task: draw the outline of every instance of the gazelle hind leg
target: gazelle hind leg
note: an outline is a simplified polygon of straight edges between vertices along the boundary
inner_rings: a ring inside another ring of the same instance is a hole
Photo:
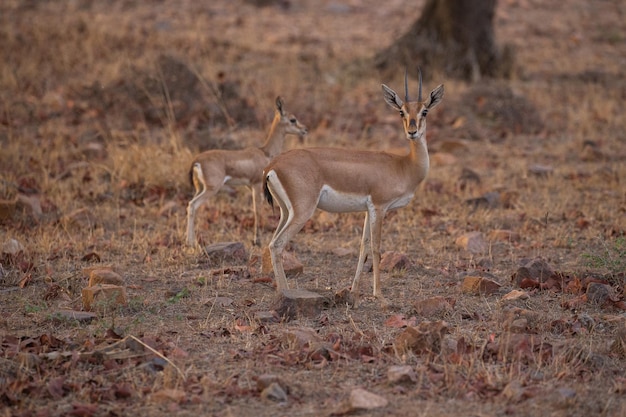
[[[187,211],[187,231],[186,233],[188,246],[193,246],[196,244],[195,228],[195,219],[197,210],[210,199],[210,197],[218,192],[220,185],[214,186],[212,187],[206,183],[200,164],[195,164],[192,169],[193,181],[196,192],[196,194],[188,204]]]
[[[278,226],[269,245],[269,249],[275,276],[278,292],[289,288],[284,270],[282,259],[282,254],[286,245],[296,233],[300,231],[306,222],[312,215],[315,208],[315,204],[310,212],[296,213],[292,203],[275,173],[272,171],[267,175],[268,187],[274,199],[279,205],[281,214]]]
[[[370,230],[369,214],[370,213],[366,212],[365,217],[363,228],[362,236],[360,246],[359,257],[356,272],[351,287],[351,291],[355,300],[355,305],[358,301],[359,293],[359,282],[362,272],[367,254],[367,247],[370,243],[370,237],[371,239]]]
[[[194,223],[197,209],[205,202],[206,185],[202,178],[202,171],[199,164],[195,164],[192,168],[192,180],[195,190],[195,194],[188,204],[187,209],[187,229],[186,234],[188,246],[193,246],[196,240]]]

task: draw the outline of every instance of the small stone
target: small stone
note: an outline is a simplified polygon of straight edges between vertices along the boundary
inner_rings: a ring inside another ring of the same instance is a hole
[[[398,366],[390,366],[387,371],[387,377],[389,382],[393,384],[402,383],[413,382],[413,383],[417,381],[417,376],[415,372],[411,366],[407,365],[402,365]]]
[[[463,338],[457,339],[448,334],[443,336],[441,343],[441,352],[443,356],[455,355],[457,354],[466,353],[463,349],[467,348]]]
[[[287,329],[282,336],[282,341],[291,349],[301,349],[304,347],[310,347],[313,345],[318,344],[322,342],[321,338],[314,329],[306,327],[295,327]]]
[[[258,391],[262,391],[272,384],[273,383],[278,383],[279,385],[283,385],[281,381],[280,377],[274,374],[264,374],[259,376],[256,380],[257,384],[257,389]]]
[[[327,302],[326,298],[319,294],[303,289],[287,289],[280,292],[277,300],[274,305],[274,309],[277,313],[279,317],[289,320],[299,317],[316,317],[320,313],[322,308]]]
[[[255,313],[255,319],[260,323],[276,323],[280,321],[280,317],[278,315],[275,311],[260,311]]]
[[[455,303],[455,300],[450,300],[440,296],[428,298],[427,299],[419,300],[414,303],[414,307],[417,314],[423,317],[429,317],[439,315],[443,315],[453,311],[453,307]]]
[[[475,295],[490,295],[495,293],[499,291],[501,286],[498,282],[482,277],[474,276],[466,276],[463,281],[461,286],[461,290],[463,293]]]
[[[82,299],[85,310],[89,311],[100,303],[102,302],[109,305],[124,305],[127,301],[125,287],[107,284],[99,284],[94,286],[85,288],[82,289]]]
[[[528,329],[528,320],[525,318],[520,318],[512,321],[511,322],[508,327],[508,330],[513,333],[526,333]]]
[[[388,404],[388,400],[385,398],[376,394],[367,391],[361,388],[356,388],[351,391],[349,401],[350,406],[352,410],[370,410],[378,408],[386,407]]]
[[[248,261],[248,253],[242,242],[222,242],[206,246],[204,249],[210,263],[215,265],[230,264],[246,264]]]
[[[589,302],[601,305],[609,301],[611,297],[611,287],[605,284],[600,283],[596,282],[589,282],[586,292],[587,298]]]
[[[401,355],[411,351],[417,354],[424,353],[439,353],[441,350],[441,342],[445,334],[448,333],[448,324],[444,321],[436,321],[434,322],[423,322],[415,327],[410,326],[397,336],[394,342],[394,348],[397,354]]]
[[[543,258],[535,258],[530,260],[526,260],[523,264],[512,276],[512,281],[521,288],[538,287],[540,283],[546,282],[554,273],[553,269],[550,266]]]
[[[473,254],[478,254],[485,253],[489,250],[489,246],[482,233],[477,231],[473,231],[475,232],[470,232],[458,237],[455,241],[456,245],[469,252]]]
[[[380,265],[379,266],[381,271],[389,272],[392,271],[397,271],[401,270],[406,269],[412,266],[412,263],[408,257],[404,254],[400,252],[389,251],[384,253],[381,257]]]
[[[84,322],[86,323],[91,321],[96,318],[97,318],[97,314],[89,312],[82,311],[68,310],[62,309],[54,312],[52,317],[70,320],[75,320],[79,322]]]
[[[342,305],[355,306],[358,301],[358,297],[355,297],[355,295],[350,288],[342,288],[335,293],[334,298],[334,303],[337,305]]]
[[[479,197],[475,198],[468,199],[464,202],[475,210],[480,207],[487,208],[493,208],[497,207],[501,200],[500,192],[493,191],[495,192],[489,192]]]
[[[234,300],[229,297],[219,296],[214,298],[214,305],[218,306],[223,308],[231,306],[234,302]]]
[[[287,394],[281,386],[277,382],[273,382],[266,388],[261,392],[261,397],[267,400],[270,400],[276,402],[282,403],[288,400]]]
[[[89,279],[89,287],[99,284],[106,284],[117,285],[119,286],[124,285],[124,281],[122,277],[110,267],[102,267],[98,268],[84,268],[83,273],[87,272]]]
[[[23,246],[20,242],[15,239],[9,239],[3,244],[2,253],[5,254],[15,256],[24,251],[24,247]]]

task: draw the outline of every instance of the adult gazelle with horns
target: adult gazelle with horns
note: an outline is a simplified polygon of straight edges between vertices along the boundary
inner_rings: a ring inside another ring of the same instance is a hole
[[[379,151],[326,148],[308,148],[291,150],[276,157],[264,170],[264,188],[266,197],[270,204],[276,202],[280,209],[280,220],[269,246],[278,292],[288,288],[282,260],[282,253],[286,245],[312,216],[316,208],[331,212],[366,212],[358,262],[351,289],[355,306],[359,298],[359,280],[366,257],[366,246],[370,243],[373,265],[373,294],[384,305],[388,304],[381,291],[379,266],[382,223],[388,210],[404,207],[411,201],[418,186],[425,178],[429,169],[429,158],[425,134],[427,113],[443,99],[444,87],[440,85],[430,92],[426,99],[422,101],[422,78],[419,70],[419,92],[417,101],[409,100],[407,75],[405,71],[405,96],[403,101],[394,90],[382,84],[383,96],[388,105],[399,112],[410,149],[406,156]]]

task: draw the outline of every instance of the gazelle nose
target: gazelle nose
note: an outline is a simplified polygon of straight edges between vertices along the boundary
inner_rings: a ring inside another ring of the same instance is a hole
[[[411,136],[415,136],[417,133],[417,126],[415,122],[415,120],[411,120],[407,128],[407,134]]]

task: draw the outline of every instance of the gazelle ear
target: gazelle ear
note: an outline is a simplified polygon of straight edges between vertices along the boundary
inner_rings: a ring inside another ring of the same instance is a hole
[[[403,101],[399,97],[396,92],[384,84],[382,84],[383,94],[384,99],[388,105],[398,111],[401,111],[403,105]]]
[[[282,100],[280,96],[277,96],[275,104],[276,104],[276,109],[281,113],[279,114],[283,114],[283,104]]]
[[[428,101],[425,105],[426,108],[430,110],[431,109],[435,107],[442,100],[444,93],[444,88],[443,84],[441,84],[433,90],[430,94]]]

